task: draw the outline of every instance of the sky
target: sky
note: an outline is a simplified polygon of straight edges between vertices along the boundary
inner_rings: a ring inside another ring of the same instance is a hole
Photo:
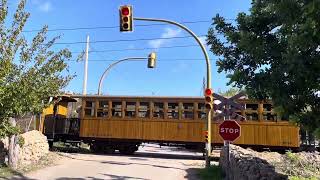
[[[116,60],[131,57],[147,57],[150,52],[157,52],[157,63],[154,69],[147,68],[147,61],[128,61],[117,64],[110,71],[103,82],[102,93],[107,95],[180,96],[202,96],[203,79],[206,75],[206,63],[202,52],[193,38],[173,38],[179,37],[190,36],[187,32],[173,25],[161,23],[161,25],[152,25],[156,22],[134,21],[134,31],[129,33],[123,33],[119,31],[119,6],[124,5],[133,5],[133,17],[158,18],[172,20],[178,22],[198,22],[196,23],[183,23],[205,42],[205,37],[211,24],[211,20],[217,13],[228,19],[234,19],[239,12],[248,12],[251,1],[247,0],[237,1],[199,0],[195,1],[187,0],[142,0],[138,1],[118,0],[37,0],[28,0],[26,9],[31,15],[24,29],[26,31],[41,29],[44,25],[48,25],[50,30],[47,37],[62,36],[58,43],[86,42],[87,35],[90,39],[89,48],[87,94],[97,94],[99,79],[108,66]],[[77,75],[63,91],[82,93],[84,74],[84,62],[75,61],[80,52],[85,50],[85,43],[75,44],[58,44],[53,47],[57,50],[68,47],[74,57],[68,62],[69,68],[69,73]],[[217,57],[205,46],[210,58],[212,70],[212,78],[211,83],[214,91],[224,91],[230,88],[226,84],[228,80],[225,73],[218,73],[215,62]],[[13,11],[19,0],[9,0],[9,10]],[[24,32],[25,36],[30,38],[34,36],[36,32]],[[88,29],[66,30],[71,28],[84,28],[90,28]],[[134,41],[119,41],[117,40],[129,39]],[[167,40],[153,38],[172,38]],[[114,41],[112,42],[97,42],[95,41]],[[110,27],[108,28],[94,28],[96,27]],[[154,39],[152,40],[138,40],[140,39]],[[104,51],[99,53],[93,51]],[[58,31],[55,29],[64,29]]]

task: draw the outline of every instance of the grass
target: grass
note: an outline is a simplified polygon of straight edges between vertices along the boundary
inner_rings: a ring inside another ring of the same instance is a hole
[[[11,177],[11,176],[19,174],[19,173],[15,171],[4,165],[0,165],[0,179],[6,177]]]
[[[222,180],[224,176],[223,172],[220,166],[216,166],[214,165],[208,168],[200,169],[199,173],[200,177],[201,180]]]
[[[286,154],[287,158],[294,162],[297,162],[299,159],[299,157],[295,154],[290,151],[286,152]]]
[[[51,152],[50,151],[47,155],[40,158],[38,162],[33,164],[22,167],[21,167],[17,170],[13,170],[5,165],[0,165],[0,179],[4,178],[8,178],[13,176],[18,175],[22,177],[22,174],[37,170],[46,167],[55,165],[56,162],[61,156],[55,153]]]
[[[289,180],[316,180],[319,178],[313,177],[309,178],[305,178],[296,176],[291,176],[290,178],[289,176]]]

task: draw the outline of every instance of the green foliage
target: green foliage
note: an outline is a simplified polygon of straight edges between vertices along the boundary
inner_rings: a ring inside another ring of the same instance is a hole
[[[291,161],[296,162],[299,160],[299,157],[295,154],[289,151],[287,152],[286,153],[287,158]]]
[[[61,89],[66,86],[73,76],[61,74],[68,74],[68,67],[65,61],[71,58],[71,52],[67,49],[61,49],[56,52],[50,49],[60,37],[56,37],[52,39],[48,39],[47,35],[48,27],[46,26],[33,37],[32,41],[29,43],[22,32],[25,25],[30,15],[29,13],[24,11],[26,0],[21,0],[10,24],[8,15],[7,0],[0,0],[0,88],[0,137],[6,136],[17,132],[11,128],[7,120],[10,117],[17,117],[27,113],[37,113],[41,112],[43,108],[49,105],[47,100],[49,95],[59,95]]]
[[[285,0],[281,1],[273,0],[253,0],[249,13],[239,13],[235,22],[230,22],[226,20],[218,14],[213,19],[212,27],[209,29],[208,34],[207,42],[212,52],[219,57],[217,64],[219,68],[219,72],[227,72],[230,80],[228,84],[233,84],[239,88],[245,88],[250,98],[263,99],[272,98],[275,105],[281,109],[282,116],[287,117],[292,117],[306,128],[312,131],[319,132],[320,124],[320,47],[320,1],[305,1],[299,0],[295,1]]]
[[[223,172],[220,166],[211,166],[208,168],[202,169],[199,171],[200,179],[203,180],[222,180],[224,176]]]
[[[19,134],[20,133],[20,129],[18,127],[14,127],[10,125],[7,119],[0,119],[0,138],[2,138],[16,134]]]
[[[226,91],[224,92],[219,91],[218,94],[219,94],[225,97],[231,97],[241,92],[241,89],[237,88],[231,88]]]
[[[296,176],[293,176],[289,177],[289,180],[317,180],[317,178],[315,177],[307,178]]]
[[[18,137],[18,140],[17,144],[21,147],[23,147],[24,143],[25,145],[25,140],[20,134]]]
[[[15,175],[19,175],[19,173],[6,166],[1,166],[0,164],[0,178],[7,179],[7,177],[11,177]]]

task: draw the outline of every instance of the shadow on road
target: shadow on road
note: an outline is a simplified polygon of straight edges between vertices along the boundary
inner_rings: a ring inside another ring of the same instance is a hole
[[[105,176],[106,176],[106,177],[102,179],[100,178],[91,177],[91,176],[84,178],[73,178],[63,177],[55,179],[56,180],[103,180],[107,179],[112,180],[122,180],[131,179],[144,180],[148,180],[144,178],[135,177],[127,176],[122,176],[110,174],[100,174]]]
[[[185,178],[189,180],[199,180],[199,174],[200,168],[190,168],[185,170],[187,174],[186,174],[184,178]]]
[[[36,179],[28,178],[23,175],[23,174],[18,172],[14,172],[14,176],[12,177],[6,177],[0,176],[0,179],[3,180],[38,180]]]
[[[143,165],[156,167],[161,168],[174,169],[183,170],[185,169],[170,166],[154,165],[155,164],[139,163],[125,162],[109,161],[101,161],[100,163],[106,164],[121,165]]]

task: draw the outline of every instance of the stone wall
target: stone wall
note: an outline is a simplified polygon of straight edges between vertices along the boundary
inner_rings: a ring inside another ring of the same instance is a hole
[[[22,148],[19,149],[19,166],[22,167],[29,165],[33,163],[37,163],[38,160],[49,153],[49,147],[46,136],[45,136],[40,132],[36,130],[35,130],[27,132],[21,135],[22,138],[23,136],[24,142]]]
[[[248,149],[244,149],[238,146],[230,145],[230,161],[228,161],[227,152],[227,148],[225,147],[221,150],[219,163],[226,175],[226,179],[235,180],[276,180],[289,179],[286,175],[276,172],[275,168],[267,161],[267,158],[260,155],[256,152],[252,150]]]
[[[18,163],[20,168],[27,166],[34,163],[37,163],[40,158],[48,154],[49,152],[49,147],[46,136],[45,136],[40,132],[36,130],[33,130],[20,135],[20,138],[24,139],[20,142],[22,146],[23,147],[18,147],[19,151],[19,158],[18,156],[19,161]],[[8,150],[8,141],[6,140],[1,140],[0,143],[0,164],[5,162],[4,161]]]

